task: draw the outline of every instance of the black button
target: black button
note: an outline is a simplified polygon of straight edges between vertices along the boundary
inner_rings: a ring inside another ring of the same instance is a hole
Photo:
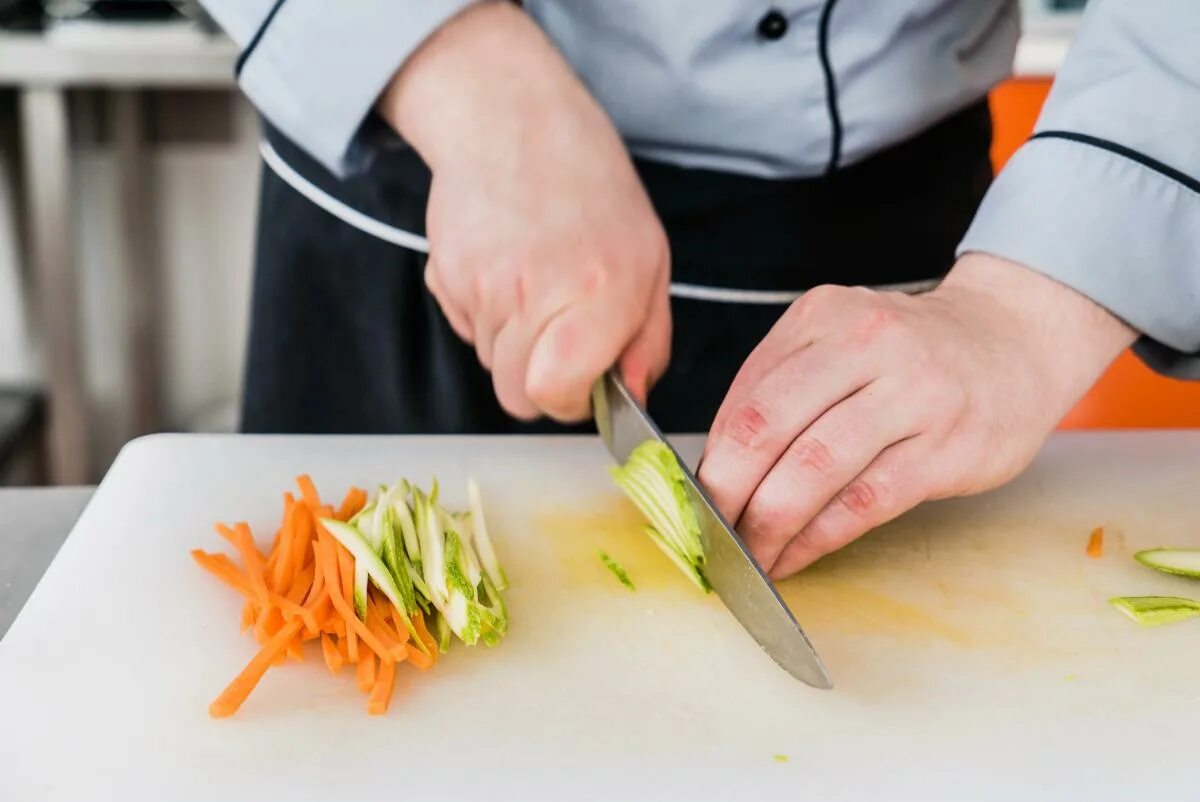
[[[759,36],[767,40],[773,41],[781,39],[786,34],[788,27],[788,21],[784,14],[777,9],[772,9],[760,19],[757,29]]]

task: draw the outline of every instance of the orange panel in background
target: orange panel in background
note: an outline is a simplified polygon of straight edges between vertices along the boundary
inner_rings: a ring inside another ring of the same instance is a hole
[[[1150,371],[1129,351],[1121,355],[1095,386],[1066,417],[1059,428],[1066,429],[1115,428],[1161,428],[1200,427],[1200,382],[1187,382],[1165,378]],[[990,98],[994,127],[992,161],[998,171],[1031,133],[1051,85],[1050,79],[1012,79],[994,89]]]

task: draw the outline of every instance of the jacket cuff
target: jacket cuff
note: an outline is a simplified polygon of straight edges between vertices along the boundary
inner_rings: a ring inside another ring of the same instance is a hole
[[[239,76],[240,87],[265,117],[285,135],[339,177],[361,170],[369,162],[372,148],[360,132],[380,93],[410,54],[439,26],[473,2],[469,0],[352,0],[330,4],[327,0],[283,0],[244,53]]]
[[[1200,363],[1200,219],[1200,192],[1178,173],[1122,146],[1089,137],[1057,132],[1040,134],[1017,151],[990,189],[958,249],[958,255],[972,251],[986,252],[1019,263],[1081,292],[1133,326],[1153,342],[1139,344],[1137,350],[1153,369],[1178,375],[1196,374]]]

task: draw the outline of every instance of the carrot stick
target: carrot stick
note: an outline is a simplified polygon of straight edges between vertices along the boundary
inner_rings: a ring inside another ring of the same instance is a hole
[[[357,683],[361,691],[370,694],[375,684],[376,676],[376,657],[372,654],[363,654],[356,668],[356,677]]]
[[[315,508],[321,506],[319,495],[310,477],[306,474],[302,474],[295,479],[304,501],[310,508]]]
[[[279,608],[273,605],[268,605],[261,610],[255,624],[255,634],[260,643],[267,642],[285,626],[285,621]]]
[[[345,606],[353,612],[353,576],[354,572],[353,559],[346,549],[335,542],[334,546],[340,571],[340,577],[341,599]],[[347,619],[347,627],[348,647],[352,662],[358,663],[358,655],[357,632],[355,628],[349,626],[349,622]],[[335,606],[341,614],[341,609],[335,600]],[[358,620],[355,613],[355,620]]]
[[[253,626],[256,616],[255,611],[255,607],[252,601],[248,600],[244,604],[241,622],[241,631],[244,632]]]
[[[217,718],[227,717],[235,713],[257,685],[278,654],[282,652],[300,627],[300,621],[293,621],[285,626],[271,638],[246,666],[210,705],[209,710],[210,716]]]
[[[260,599],[252,589],[248,580],[224,554],[212,554],[199,549],[193,549],[191,554],[195,562],[201,567],[236,590],[249,600],[256,601]]]
[[[299,662],[304,661],[301,636],[298,632],[288,643],[286,649],[287,656]]]
[[[295,547],[296,517],[298,505],[293,504],[288,510],[284,523],[278,549],[273,551],[271,556],[274,561],[271,571],[271,589],[281,593],[286,593],[290,587],[290,567],[292,552]]]
[[[268,590],[263,576],[264,566],[264,558],[255,545],[248,526],[244,523],[240,523],[231,528],[223,524],[216,524],[217,531],[237,548],[242,557],[244,566],[244,572],[261,605],[267,606],[268,602]]]
[[[369,715],[382,715],[386,713],[389,706],[395,683],[396,671],[395,663],[386,659],[382,659],[376,679],[368,700],[367,708]]]
[[[319,570],[318,543],[315,537],[310,543],[309,549],[313,557],[312,567],[313,571],[312,582],[307,595],[304,601],[305,606],[309,606],[315,603],[325,588],[325,577],[323,572]]]
[[[414,617],[414,622],[422,641],[428,645],[428,655],[416,648],[408,648],[407,661],[422,671],[426,671],[436,665],[438,658],[438,649],[436,643],[431,641],[422,621],[421,622],[419,616]]]
[[[329,635],[324,634],[321,636],[322,646],[322,651],[325,662],[331,673],[337,675],[345,663],[337,645]]]
[[[293,549],[288,569],[293,581],[304,569],[310,550],[310,545],[315,534],[315,523],[311,511],[306,507],[301,507],[296,517]]]
[[[365,490],[353,487],[351,487],[347,492],[346,496],[333,517],[341,521],[347,521],[361,510],[365,506],[368,496]]]
[[[1097,527],[1090,535],[1086,550],[1087,555],[1092,558],[1100,558],[1103,554],[1103,543],[1104,531],[1102,527]]]
[[[285,597],[272,593],[271,598],[272,605],[278,609],[287,620],[298,618],[302,621],[309,632],[316,632],[320,629],[317,624],[315,615],[312,611],[294,603]]]
[[[309,595],[314,578],[315,567],[312,565],[307,565],[297,573],[293,580],[292,585],[286,596],[292,602],[298,604],[302,604],[306,596]]]

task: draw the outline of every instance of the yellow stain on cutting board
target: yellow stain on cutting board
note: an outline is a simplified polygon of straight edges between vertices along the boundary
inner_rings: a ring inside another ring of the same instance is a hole
[[[597,558],[601,548],[626,568],[639,593],[665,593],[701,604],[713,600],[703,598],[644,534],[645,520],[632,504],[617,496],[609,502],[584,510],[546,509],[537,516],[538,527],[550,538],[568,582],[577,587],[596,587],[616,593],[628,593]],[[936,639],[966,647],[972,641],[968,632],[919,605],[871,589],[854,570],[839,570],[820,565],[780,584],[781,595],[804,624],[816,630],[849,634],[881,634],[896,637]]]

